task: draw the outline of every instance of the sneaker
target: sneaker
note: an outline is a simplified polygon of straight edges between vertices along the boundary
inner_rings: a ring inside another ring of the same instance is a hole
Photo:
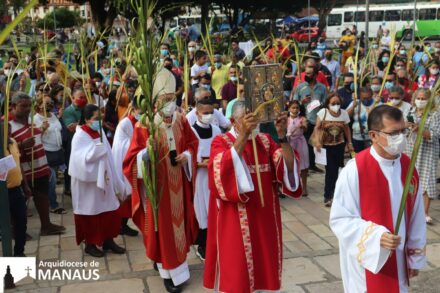
[[[196,255],[203,261],[205,261],[205,248],[199,245],[196,251]]]
[[[327,207],[331,207],[332,203],[332,199],[327,199],[327,197],[324,201],[325,206]]]

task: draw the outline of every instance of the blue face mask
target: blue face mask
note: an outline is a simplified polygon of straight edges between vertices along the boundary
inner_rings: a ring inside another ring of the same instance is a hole
[[[353,93],[355,89],[355,86],[354,82],[350,84],[350,89]]]
[[[394,83],[389,81],[385,82],[385,88],[387,89],[391,89],[394,85]]]
[[[160,51],[162,56],[167,56],[168,54],[168,50],[166,49],[161,49]]]
[[[179,67],[179,61],[175,59],[173,60],[173,64],[175,67]]]
[[[222,63],[220,62],[216,62],[215,65],[216,68],[220,68],[222,65]]]
[[[90,127],[91,129],[95,131],[99,131],[100,129],[100,122],[96,120],[94,121],[93,121]]]
[[[389,57],[382,57],[382,62],[384,63],[388,63],[389,61]]]
[[[142,115],[143,114],[138,113],[140,114],[136,114],[135,117],[135,119],[138,121],[141,119]]]
[[[204,84],[202,85],[204,88],[209,90],[211,87],[209,84]]]
[[[373,100],[374,99],[370,99],[366,100],[362,100],[362,104],[365,106],[370,106],[372,104]]]

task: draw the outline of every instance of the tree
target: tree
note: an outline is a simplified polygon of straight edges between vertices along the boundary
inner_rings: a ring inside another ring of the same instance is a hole
[[[319,35],[325,30],[327,23],[327,17],[328,15],[335,6],[337,2],[337,0],[316,0],[311,3],[311,4],[318,12],[319,19],[318,26],[318,35]]]
[[[81,17],[78,11],[72,11],[66,8],[56,8],[42,19],[38,20],[37,26],[40,28],[54,29],[57,28],[67,28],[80,25],[85,21]]]

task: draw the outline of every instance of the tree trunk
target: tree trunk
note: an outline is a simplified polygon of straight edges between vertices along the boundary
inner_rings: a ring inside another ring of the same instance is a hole
[[[105,5],[97,1],[89,1],[91,9],[94,25],[98,36],[102,34],[105,36],[109,36],[111,32],[114,20],[117,16],[117,11],[115,6],[110,5],[107,11]]]
[[[210,1],[208,0],[201,0],[201,34],[205,36],[205,35],[210,32],[207,32],[207,29],[209,25],[209,19],[208,21],[209,15],[209,9]]]
[[[319,0],[318,3],[314,3],[317,5],[312,4],[318,12],[319,19],[318,24],[318,36],[320,36],[321,35],[323,31],[325,31],[327,23],[327,17],[335,5],[336,4],[336,0],[329,0],[331,1],[325,0]]]
[[[240,8],[236,5],[234,5],[233,10],[233,24],[234,26],[238,26],[239,9]]]

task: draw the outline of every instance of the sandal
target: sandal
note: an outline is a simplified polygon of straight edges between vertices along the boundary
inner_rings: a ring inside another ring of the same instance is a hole
[[[426,224],[431,225],[433,224],[433,219],[429,216],[425,216],[425,218]]]
[[[59,208],[51,209],[50,212],[52,213],[61,215],[62,214],[66,214],[67,212],[64,208],[58,207]]]

